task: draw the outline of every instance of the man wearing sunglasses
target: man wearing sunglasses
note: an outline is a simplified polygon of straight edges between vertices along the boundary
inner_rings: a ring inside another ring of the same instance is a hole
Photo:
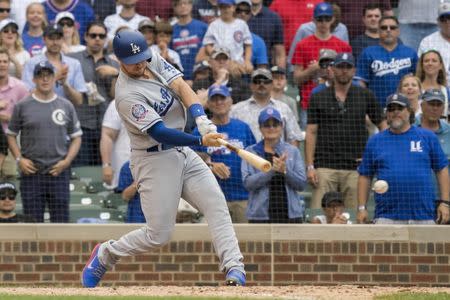
[[[308,112],[305,151],[305,159],[307,166],[307,178],[313,189],[311,208],[317,209],[321,207],[321,199],[326,192],[335,191],[342,191],[346,208],[352,208],[356,206],[357,166],[361,158],[368,135],[366,127],[366,115],[368,115],[373,124],[377,125],[379,129],[384,129],[386,125],[383,116],[383,112],[375,97],[368,89],[353,85],[352,81],[355,71],[355,64],[353,56],[349,53],[342,53],[337,55],[332,67],[333,79],[332,86],[312,95]]]
[[[371,137],[366,146],[361,164],[358,169],[359,176],[358,181],[358,207],[357,222],[362,223],[367,222],[368,215],[366,205],[368,199],[370,184],[374,176],[379,180],[385,180],[388,184],[388,190],[382,194],[375,193],[375,209],[374,224],[446,224],[449,219],[449,185],[448,160],[442,149],[438,139],[432,131],[410,125],[410,118],[412,111],[409,100],[403,94],[393,94],[387,98],[386,112],[389,128]],[[432,173],[435,173],[438,184],[440,195],[436,195]]]
[[[17,191],[15,185],[9,182],[2,182],[0,185],[0,223],[32,223],[36,221],[30,216],[19,214],[15,212],[16,206],[16,201]]]
[[[447,86],[450,87],[450,80],[449,82],[450,74],[450,10],[450,3],[449,1],[439,4],[438,17],[438,22],[439,30],[426,37],[421,41],[418,52],[419,52],[419,56],[431,49],[438,51],[441,55],[447,72]]]
[[[101,132],[101,123],[105,112],[109,103],[114,97],[115,92],[114,88],[116,78],[119,73],[119,64],[104,53],[104,47],[107,35],[107,31],[105,25],[101,22],[96,21],[88,25],[84,38],[87,48],[83,51],[69,54],[70,57],[74,58],[80,62],[85,82],[91,91],[83,97],[83,103],[75,107],[78,115],[83,132],[82,143],[79,153],[74,163],[76,165],[96,165],[100,164],[100,157],[99,144]],[[108,163],[102,166],[107,169],[111,169],[110,160]]]
[[[410,73],[415,73],[418,57],[415,50],[402,44],[398,41],[400,33],[399,27],[399,23],[396,17],[390,16],[381,18],[379,24],[379,36],[380,38],[379,45],[371,46],[365,48],[358,59],[356,76],[360,79],[362,85],[372,90],[382,106],[385,107],[387,97],[396,91],[398,83],[403,76]]]

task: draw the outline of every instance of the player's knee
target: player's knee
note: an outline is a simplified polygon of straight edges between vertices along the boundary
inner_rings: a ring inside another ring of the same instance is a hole
[[[166,230],[156,231],[158,230],[153,230],[148,227],[145,228],[146,233],[146,237],[149,245],[152,248],[158,248],[163,246],[166,244],[170,241],[172,231]]]

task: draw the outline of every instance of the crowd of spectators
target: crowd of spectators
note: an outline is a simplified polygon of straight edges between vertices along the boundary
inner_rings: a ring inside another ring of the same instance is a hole
[[[186,81],[198,96],[212,121],[233,145],[248,149],[272,162],[274,169],[264,174],[224,147],[199,147],[195,149],[210,167],[225,195],[233,222],[270,223],[305,223],[305,210],[323,208],[324,214],[309,221],[316,223],[350,223],[344,210],[357,211],[357,221],[366,223],[369,188],[374,177],[389,181],[388,193],[375,195],[375,223],[446,223],[449,217],[448,164],[450,157],[450,83],[450,0],[388,0],[157,0],[0,0],[0,178],[0,220],[6,219],[43,222],[43,212],[48,208],[51,222],[68,222],[70,167],[98,165],[106,188],[121,194],[128,207],[127,222],[141,222],[145,219],[140,210],[140,199],[129,168],[129,139],[114,105],[115,83],[121,66],[110,49],[113,37],[122,30],[137,30],[143,34],[150,48],[183,73]],[[24,216],[13,214],[13,201],[19,189],[22,200]],[[193,119],[188,115],[185,130],[198,135]],[[300,191],[312,190],[311,202],[306,202]],[[20,178],[20,188],[8,182]]]

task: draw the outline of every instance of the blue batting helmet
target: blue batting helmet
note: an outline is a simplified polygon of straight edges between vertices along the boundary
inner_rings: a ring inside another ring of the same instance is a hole
[[[148,60],[152,57],[152,54],[143,35],[137,31],[123,30],[116,34],[113,40],[113,49],[114,53],[119,60],[125,64],[135,64],[143,61]]]

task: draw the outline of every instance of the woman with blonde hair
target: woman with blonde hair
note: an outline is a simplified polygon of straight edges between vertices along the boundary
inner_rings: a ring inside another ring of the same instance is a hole
[[[422,112],[421,110],[420,101],[422,90],[422,86],[421,82],[419,78],[412,74],[407,74],[401,78],[397,91],[407,97],[410,103],[410,106],[414,113],[415,117],[419,116]]]
[[[40,2],[35,2],[28,5],[26,9],[26,22],[25,27],[22,34],[22,38],[25,50],[27,50],[31,56],[33,56],[41,54],[45,46],[43,37],[43,33],[45,28],[48,24],[44,6]]]
[[[6,49],[10,56],[9,74],[17,78],[21,78],[23,69],[23,65],[30,59],[30,55],[23,47],[22,40],[18,31],[18,25],[14,20],[10,19],[5,19],[0,22],[0,47]]]
[[[436,89],[441,90],[445,97],[445,102],[444,107],[443,118],[447,119],[449,112],[448,107],[450,95],[450,90],[447,86],[447,82],[445,66],[441,55],[439,51],[435,50],[428,50],[421,55],[418,64],[417,63],[416,75],[420,80],[422,84],[422,91],[430,89]]]
[[[80,38],[78,30],[76,26],[75,19],[74,15],[69,12],[61,12],[56,15],[55,22],[57,24],[63,28],[64,37],[64,41],[63,45],[62,50],[64,54],[75,52],[79,52],[84,50],[85,46],[80,44]]]

